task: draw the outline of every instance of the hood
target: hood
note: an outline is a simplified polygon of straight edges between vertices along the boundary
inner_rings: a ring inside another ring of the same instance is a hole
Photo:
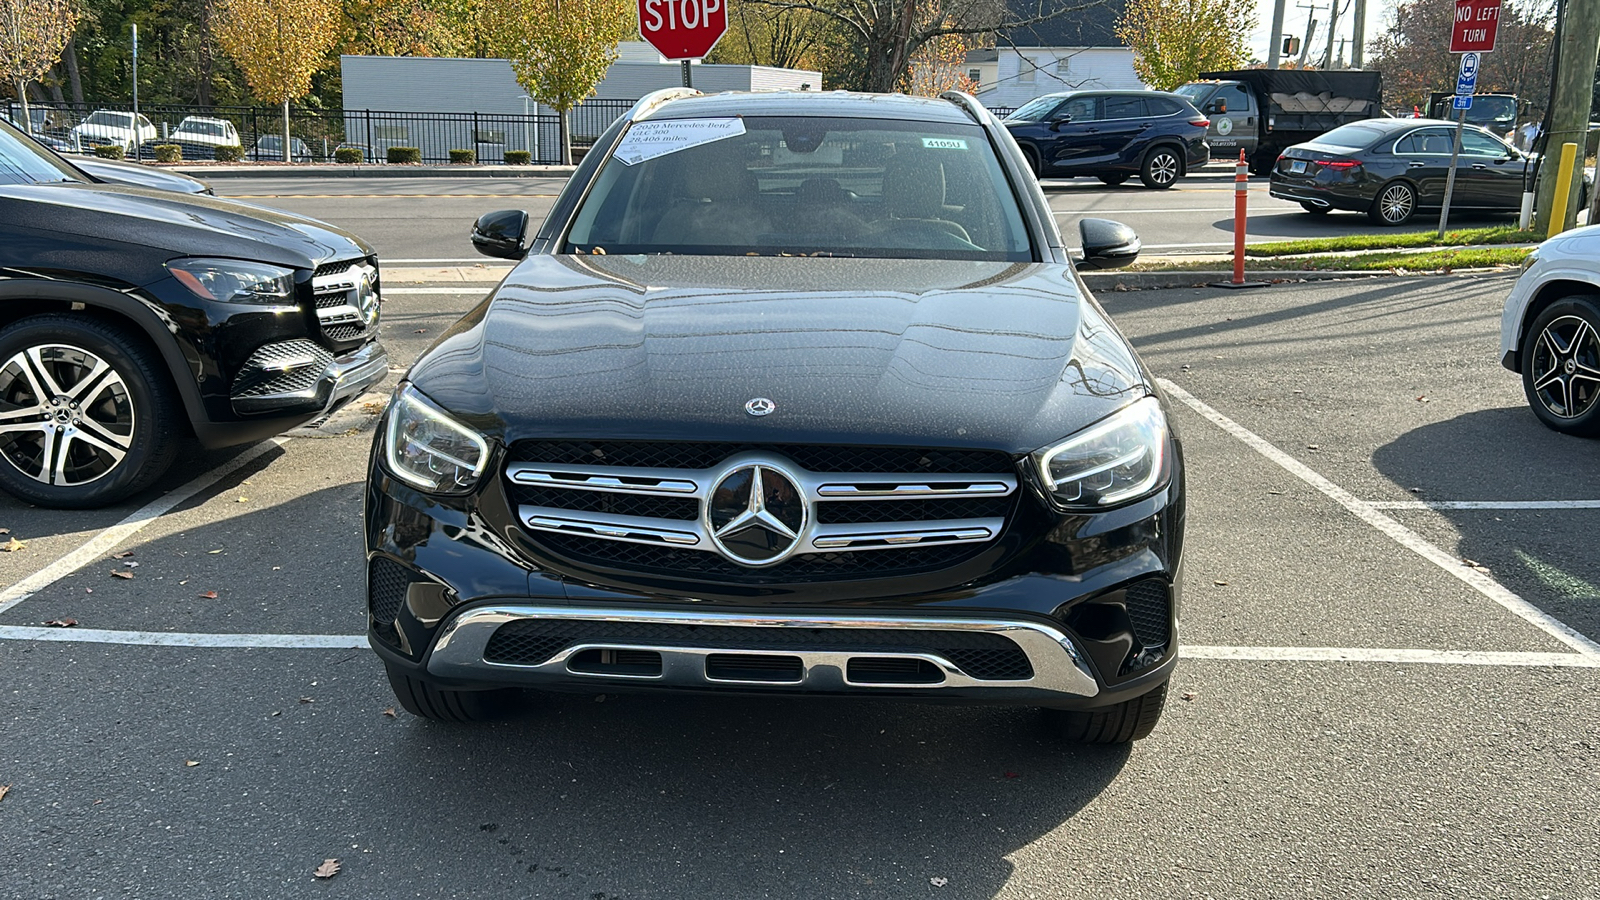
[[[1054,264],[912,260],[680,256],[537,256],[518,265],[489,300],[462,320],[417,362],[410,376],[418,389],[482,432],[505,441],[533,437],[890,444],[979,447],[1023,454],[1056,440],[1151,392],[1149,379],[1122,336],[1082,293],[1070,269]],[[758,419],[744,412],[746,402],[759,396],[774,401],[776,412]]]
[[[371,248],[359,239],[326,223],[255,205],[201,195],[110,184],[56,183],[0,186],[0,220],[34,235],[51,232],[82,240],[136,244],[166,252],[163,260],[184,256],[212,256],[248,259],[297,268],[310,268],[330,259],[372,254]]]
[[[198,179],[179,172],[153,167],[141,163],[92,157],[75,157],[68,160],[75,167],[98,181],[186,193],[204,193],[210,190],[209,185]]]

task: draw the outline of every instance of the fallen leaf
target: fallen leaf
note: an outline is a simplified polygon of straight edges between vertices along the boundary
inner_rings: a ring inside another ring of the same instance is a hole
[[[1268,493],[1272,495],[1284,495],[1286,492],[1278,490],[1271,490],[1269,489]]]
[[[93,589],[91,588],[85,588],[85,592],[89,594],[93,594]]]
[[[0,551],[9,552],[14,552],[26,548],[26,543],[13,537],[3,544],[0,544]]]
[[[930,884],[936,887],[942,887],[948,885],[948,878],[936,876],[930,878]]]
[[[1463,558],[1462,563],[1467,566],[1475,568],[1480,566],[1481,564],[1476,561],[1467,558]]]
[[[9,529],[7,528],[0,527],[0,535],[5,535],[10,533]]]
[[[1415,398],[1417,402],[1421,402],[1426,403],[1432,401],[1425,395],[1420,395]]]
[[[131,568],[136,568],[140,566],[140,562],[129,560],[123,563],[124,566]]]
[[[412,332],[415,334],[422,334],[426,333],[426,329],[417,329]]]
[[[223,549],[219,548],[214,550],[207,551],[208,555],[212,555],[222,553]]]
[[[208,590],[198,595],[199,598],[208,599],[217,599],[219,594],[214,590]]]
[[[1004,777],[1009,778],[1015,778],[1019,777],[1019,773],[1015,772],[1008,771],[1004,773]]]
[[[78,621],[71,618],[63,618],[59,619],[52,619],[41,624],[52,627],[60,627],[64,628],[78,625]]]
[[[189,767],[195,767],[199,765],[199,762],[195,760],[185,760],[184,766]]]
[[[1197,695],[1193,692],[1186,692],[1182,694],[1181,699],[1185,701],[1192,701]]]
[[[1318,450],[1320,445],[1315,444],[1308,444],[1306,449],[1313,450]]]
[[[110,573],[111,576],[124,579],[131,579],[135,576],[132,571],[122,570],[112,570]]]
[[[1214,586],[1228,586],[1229,582],[1221,580],[1214,580]]]
[[[314,877],[320,879],[330,879],[340,873],[341,865],[339,859],[325,859],[321,865],[314,870]]]
[[[247,497],[241,496],[236,499],[236,503],[244,503],[249,502],[249,498]]]
[[[396,708],[392,707],[387,707],[382,712],[383,715],[391,718],[397,718]]]
[[[0,785],[0,800],[3,800],[11,788],[11,785],[7,784],[8,785]]]
[[[313,698],[307,697],[302,697],[298,699],[300,703],[305,704],[313,703],[314,702]]]
[[[133,551],[129,550],[130,551],[123,551],[112,554],[111,558],[116,559],[125,559],[130,557],[133,555]]]

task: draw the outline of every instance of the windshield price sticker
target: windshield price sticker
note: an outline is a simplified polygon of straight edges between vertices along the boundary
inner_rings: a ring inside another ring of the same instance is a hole
[[[940,149],[968,150],[966,139],[956,138],[935,138],[923,137],[922,142],[923,148]]]
[[[649,121],[636,124],[631,127],[612,156],[628,166],[690,148],[744,134],[746,129],[741,118]]]

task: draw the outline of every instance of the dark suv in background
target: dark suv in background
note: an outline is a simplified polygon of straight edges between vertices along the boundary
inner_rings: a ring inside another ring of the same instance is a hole
[[[1072,91],[1041,96],[1017,109],[1003,121],[1037,177],[1095,176],[1108,185],[1118,185],[1137,174],[1147,188],[1166,189],[1191,170],[1205,165],[1211,158],[1206,136],[1209,120],[1184,98],[1171,94],[1148,91]]]
[[[180,441],[193,436],[208,448],[248,442],[283,432],[328,411],[386,377],[388,360],[378,340],[378,269],[372,249],[358,239],[316,220],[207,196],[96,182],[6,124],[0,124],[0,488],[30,503],[58,508],[108,505],[148,486],[170,466]]]

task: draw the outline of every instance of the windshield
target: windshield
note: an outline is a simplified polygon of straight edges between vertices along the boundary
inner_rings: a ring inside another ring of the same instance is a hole
[[[222,136],[226,133],[223,124],[218,122],[186,119],[180,125],[178,130],[190,133],[214,136]]]
[[[1024,261],[1034,258],[1017,201],[985,132],[977,125],[843,118],[743,116],[726,118],[648,120],[631,125],[576,213],[567,237],[566,252],[602,254],[790,255]]]
[[[41,148],[7,123],[0,123],[0,184],[31,184],[82,180],[80,175],[67,164]]]
[[[1201,98],[1210,93],[1214,88],[1216,84],[1208,83],[1190,83],[1178,87],[1172,92],[1184,97],[1197,105]]]
[[[1384,136],[1384,131],[1356,124],[1336,128],[1314,139],[1316,144],[1355,149],[1366,148]]]
[[[1014,111],[1004,118],[1008,121],[1036,121],[1041,119],[1062,101],[1062,97],[1053,95],[1046,95],[1030,101]]]
[[[132,114],[107,111],[96,111],[84,120],[84,124],[123,127],[128,127],[132,120]]]
[[[1468,110],[1466,121],[1477,124],[1492,124],[1508,126],[1514,121],[1516,112],[1516,101],[1509,97],[1479,97],[1474,99],[1472,108]]]

